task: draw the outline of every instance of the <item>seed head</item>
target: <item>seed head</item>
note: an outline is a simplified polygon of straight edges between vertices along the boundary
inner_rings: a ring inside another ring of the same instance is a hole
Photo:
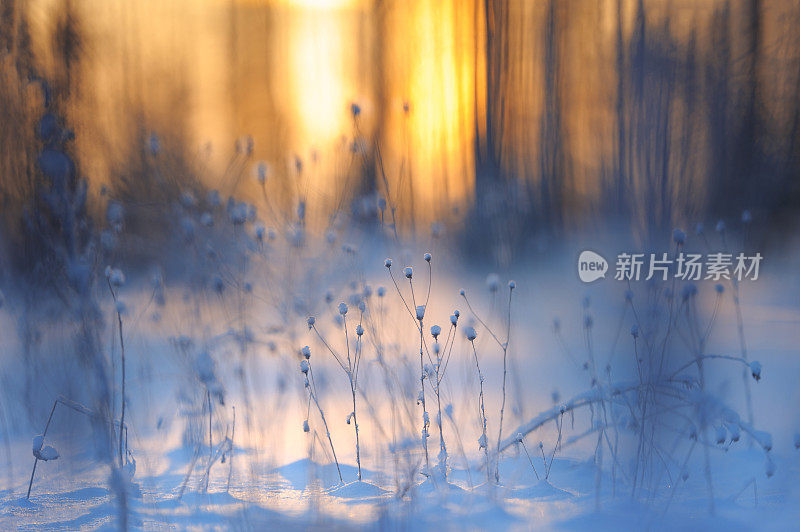
[[[510,280],[508,284],[508,286],[510,290],[514,290],[516,288],[516,284],[514,280]]]
[[[716,225],[716,231],[719,232],[724,232],[726,228],[725,222],[723,220],[719,220]]]
[[[424,255],[424,260],[429,263],[431,262],[432,258],[432,257],[431,253],[427,252]]]
[[[685,232],[680,229],[676,228],[673,232],[673,239],[677,245],[683,245],[685,242],[686,236]]]
[[[125,284],[125,275],[121,270],[117,269],[107,266],[105,270],[105,275],[109,283],[113,286],[118,288]]]
[[[379,286],[377,290],[377,296],[381,298],[385,296],[386,290],[383,286]]]
[[[307,319],[307,324],[309,329],[311,329],[315,324],[315,317],[313,316],[309,316]]]
[[[761,378],[762,367],[759,361],[752,361],[749,365],[751,372],[753,378],[758,382]]]
[[[358,324],[356,328],[356,333],[359,337],[363,335],[364,333],[364,329],[361,324]]]
[[[630,331],[632,336],[634,339],[638,338],[639,334],[639,326],[636,324],[632,325],[632,326]]]
[[[417,320],[421,321],[423,320],[426,308],[425,305],[420,305],[416,307],[416,316]]]
[[[411,279],[412,279],[413,275],[413,269],[410,267],[405,267],[403,271],[406,278]]]
[[[384,265],[387,269],[392,267],[392,261],[390,258],[386,258],[384,262]]]
[[[310,366],[308,360],[304,359],[300,361],[300,370],[303,374],[307,374],[310,368]]]
[[[433,325],[430,330],[431,334],[434,338],[434,339],[438,339],[438,337],[441,333],[441,327],[438,325]]]
[[[309,346],[304,346],[301,350],[301,352],[305,359],[309,359],[311,355],[311,351]]]
[[[346,315],[348,311],[348,307],[346,303],[342,302],[341,301],[338,305],[338,311],[340,315],[344,316]]]
[[[477,336],[477,334],[474,328],[470,326],[468,326],[464,328],[464,333],[467,339],[471,342],[475,340]]]

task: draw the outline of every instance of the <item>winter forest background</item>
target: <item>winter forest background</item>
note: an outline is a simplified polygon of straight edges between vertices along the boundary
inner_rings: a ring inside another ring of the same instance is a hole
[[[384,0],[0,0],[0,527],[25,529],[300,528],[454,529],[785,528],[799,517],[800,436],[798,351],[800,239],[800,2],[793,0],[568,0],[564,1]],[[575,260],[587,248],[612,259],[620,253],[760,253],[764,258],[758,280],[717,279],[580,283]]]

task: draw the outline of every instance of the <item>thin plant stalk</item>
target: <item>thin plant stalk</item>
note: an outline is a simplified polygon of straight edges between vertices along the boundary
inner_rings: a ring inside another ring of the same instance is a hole
[[[508,308],[506,340],[502,347],[503,353],[503,369],[502,392],[502,398],[499,421],[497,444],[498,449],[502,439],[502,432],[506,399],[507,361],[508,346],[510,339],[511,317],[511,299],[513,291],[513,284],[509,288]],[[499,484],[499,467],[500,455],[498,452],[495,463],[495,482]]]
[[[42,436],[42,445],[46,437],[48,429],[53,417],[55,409],[58,403],[57,399],[53,404],[44,430]],[[35,457],[26,497],[29,501],[33,481],[36,469],[39,459],[38,457]]]
[[[326,434],[329,442],[339,478],[342,483],[344,483],[340,467],[335,451],[330,432],[324,413],[318,400],[315,383],[313,377],[313,371],[309,365],[309,373],[311,377],[309,388],[309,393],[317,408],[320,414],[321,419],[326,430]]]
[[[487,483],[491,484],[491,477],[490,464],[488,452],[487,427],[487,420],[485,412],[483,383],[484,378],[480,368],[476,349],[474,345],[474,340],[470,340],[472,347],[479,379],[480,392],[479,397],[480,412],[482,427],[482,435],[481,439],[484,452],[487,478]]]
[[[126,390],[126,373],[125,350],[123,332],[123,323],[120,310],[118,308],[116,312],[117,317],[119,336],[121,351],[121,411],[120,420],[119,443],[119,455],[120,467],[124,466],[123,443],[123,430],[125,415],[125,406],[126,402],[125,398]],[[109,279],[107,281],[115,306],[117,303],[117,297]]]

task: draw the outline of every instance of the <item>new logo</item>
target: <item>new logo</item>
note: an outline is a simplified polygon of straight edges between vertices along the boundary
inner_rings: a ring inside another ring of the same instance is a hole
[[[590,283],[598,279],[603,278],[608,270],[608,263],[602,256],[592,251],[586,250],[580,253],[578,260],[578,275],[582,282],[586,283]]]

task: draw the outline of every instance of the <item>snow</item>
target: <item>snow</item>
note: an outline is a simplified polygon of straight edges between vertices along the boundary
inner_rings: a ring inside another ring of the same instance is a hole
[[[225,293],[204,292],[204,307],[163,279],[167,302],[160,324],[136,319],[151,299],[152,285],[139,286],[132,270],[124,291],[132,310],[125,317],[128,382],[126,410],[130,449],[122,465],[98,459],[90,433],[99,416],[65,396],[44,439],[42,433],[64,361],[48,360],[28,405],[14,378],[0,393],[6,418],[14,405],[33,411],[30,423],[14,412],[16,428],[0,435],[0,457],[6,463],[6,440],[13,467],[0,472],[0,529],[95,529],[116,527],[122,493],[127,494],[128,522],[133,529],[328,528],[625,530],[630,529],[785,529],[800,518],[800,439],[795,412],[798,366],[792,333],[800,322],[800,311],[784,289],[772,291],[768,285],[744,308],[751,362],[726,369],[723,360],[708,360],[706,390],[700,390],[695,364],[659,389],[695,403],[709,417],[705,433],[700,423],[653,438],[659,448],[698,449],[670,466],[669,475],[651,479],[633,499],[629,474],[633,454],[620,454],[618,465],[606,449],[599,469],[594,451],[600,428],[622,440],[636,434],[639,417],[630,414],[627,402],[640,399],[631,332],[642,350],[651,331],[620,318],[618,310],[643,297],[591,292],[592,327],[598,377],[593,383],[585,345],[583,287],[570,285],[561,267],[527,276],[514,289],[513,321],[509,347],[509,396],[499,458],[496,443],[503,354],[489,334],[479,336],[471,324],[456,330],[432,326],[443,361],[453,343],[452,361],[442,385],[441,420],[434,394],[426,394],[428,417],[418,404],[421,371],[429,388],[437,373],[437,352],[429,336],[424,339],[422,368],[419,361],[420,333],[396,293],[379,286],[390,281],[378,251],[362,282],[342,287],[327,279],[309,306],[289,283],[289,272],[270,284],[248,275],[249,290],[225,268]],[[470,287],[470,303],[504,340],[505,294],[493,299],[482,272],[454,272],[449,279],[434,267],[435,286],[422,314],[427,322],[449,318],[456,327],[459,313],[452,311],[459,285]],[[357,480],[353,398],[331,356],[309,363],[312,349],[325,349],[314,329],[339,353],[346,353],[344,331],[333,321],[352,294],[364,305],[363,322],[348,329],[351,351],[360,340],[363,360],[356,389],[363,480]],[[721,329],[711,338],[713,353],[739,353],[734,312],[725,307],[718,318]],[[283,287],[293,295],[272,314],[260,306],[242,318],[236,314],[241,299],[276,298]],[[483,435],[478,410],[478,383],[470,340],[479,354],[486,393],[487,435]],[[0,315],[2,348],[19,350],[7,304]],[[755,419],[750,423],[741,399],[742,369],[753,387]],[[693,295],[701,311],[713,309],[714,287],[701,284]],[[710,516],[702,450],[708,448],[716,512]],[[213,404],[209,445],[209,414],[204,392],[225,386],[225,405]],[[482,448],[488,448],[490,467],[497,461],[500,482],[488,484]],[[333,442],[304,384],[313,381]],[[63,348],[65,338],[51,329],[39,345]],[[62,392],[90,405],[80,384]],[[621,348],[604,374],[610,346],[616,335]],[[34,453],[39,460],[29,501],[26,495]],[[25,374],[10,355],[2,360],[4,370]],[[558,313],[566,352],[550,327]],[[320,269],[339,279],[342,271],[325,262]],[[423,430],[430,454],[427,467],[421,447]],[[616,422],[601,423],[602,404]],[[444,428],[446,451],[439,445],[439,420]],[[436,249],[437,263],[447,264],[448,256]],[[524,440],[541,480],[521,447]],[[298,286],[308,286],[310,276],[301,276]],[[113,312],[110,296],[102,310]]]

